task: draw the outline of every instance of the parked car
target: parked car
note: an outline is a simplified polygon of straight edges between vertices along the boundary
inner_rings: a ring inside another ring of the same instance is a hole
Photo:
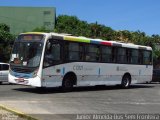
[[[160,69],[154,69],[153,72],[152,81],[150,82],[160,82]]]
[[[2,82],[8,82],[8,78],[9,68],[9,64],[7,63],[1,63],[0,61],[0,84],[2,84]]]

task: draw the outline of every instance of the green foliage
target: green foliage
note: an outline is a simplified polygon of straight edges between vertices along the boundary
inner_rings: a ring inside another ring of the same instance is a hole
[[[2,62],[8,62],[9,60],[9,58],[11,50],[12,45],[15,38],[16,37],[8,32],[9,28],[8,26],[4,24],[0,24],[0,62],[4,61]]]
[[[73,35],[82,36],[82,35],[88,37],[89,37],[89,35],[90,31],[88,30],[89,26],[87,22],[85,21],[80,21],[77,17],[73,16],[62,15],[57,17],[56,27],[54,31],[60,33],[68,33]]]
[[[9,26],[5,25],[7,24],[1,23],[0,24],[0,30],[4,31],[9,32],[10,30]]]
[[[61,15],[57,17],[57,21],[55,30],[53,31],[60,33],[67,33],[77,36],[83,36],[93,38],[100,38],[108,40],[111,40],[112,38],[112,34],[115,32],[109,27],[107,27],[103,25],[101,25],[96,22],[97,23],[92,23],[90,24],[85,21],[83,21],[79,20],[76,16],[73,16]]]

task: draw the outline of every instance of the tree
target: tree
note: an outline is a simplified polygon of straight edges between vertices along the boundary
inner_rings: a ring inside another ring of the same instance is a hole
[[[88,23],[86,21],[82,21],[80,20],[75,16],[73,16],[61,15],[57,17],[55,30],[53,31],[60,33],[67,33],[78,36],[84,36],[89,37],[90,35],[90,30],[88,29],[89,27]]]
[[[0,30],[8,32],[10,32],[10,27],[3,23],[0,23]]]
[[[0,28],[0,61],[7,62],[9,61],[9,59],[11,51],[12,47],[11,49],[14,40],[15,38],[16,37],[8,32],[9,28],[7,25],[3,24],[1,24],[2,26]]]
[[[92,23],[90,23],[90,24],[85,21],[83,21],[79,20],[76,16],[73,16],[61,15],[57,17],[56,23],[56,27],[54,31],[60,33],[67,33],[77,36],[83,36],[93,38],[103,38],[101,39],[111,40],[113,37],[114,30],[113,30],[109,27],[103,26],[105,25],[98,24],[98,22]]]

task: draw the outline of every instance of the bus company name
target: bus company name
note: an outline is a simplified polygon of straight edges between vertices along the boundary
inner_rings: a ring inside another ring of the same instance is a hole
[[[82,65],[74,65],[73,68],[73,70],[83,70],[84,69]]]

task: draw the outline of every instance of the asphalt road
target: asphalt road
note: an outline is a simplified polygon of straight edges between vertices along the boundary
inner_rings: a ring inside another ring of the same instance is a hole
[[[139,84],[131,86],[131,88],[127,89],[122,89],[116,86],[106,86],[86,87],[82,87],[74,88],[73,92],[64,93],[58,88],[51,88],[42,90],[26,86],[16,85],[11,85],[5,84],[0,86],[0,104],[6,105],[17,110],[31,115],[42,120],[67,119],[67,120],[72,119],[77,119],[90,117],[84,115],[96,114],[132,114],[136,113],[155,114],[159,114],[160,110],[160,84]],[[85,116],[76,116],[78,115],[82,114]]]

